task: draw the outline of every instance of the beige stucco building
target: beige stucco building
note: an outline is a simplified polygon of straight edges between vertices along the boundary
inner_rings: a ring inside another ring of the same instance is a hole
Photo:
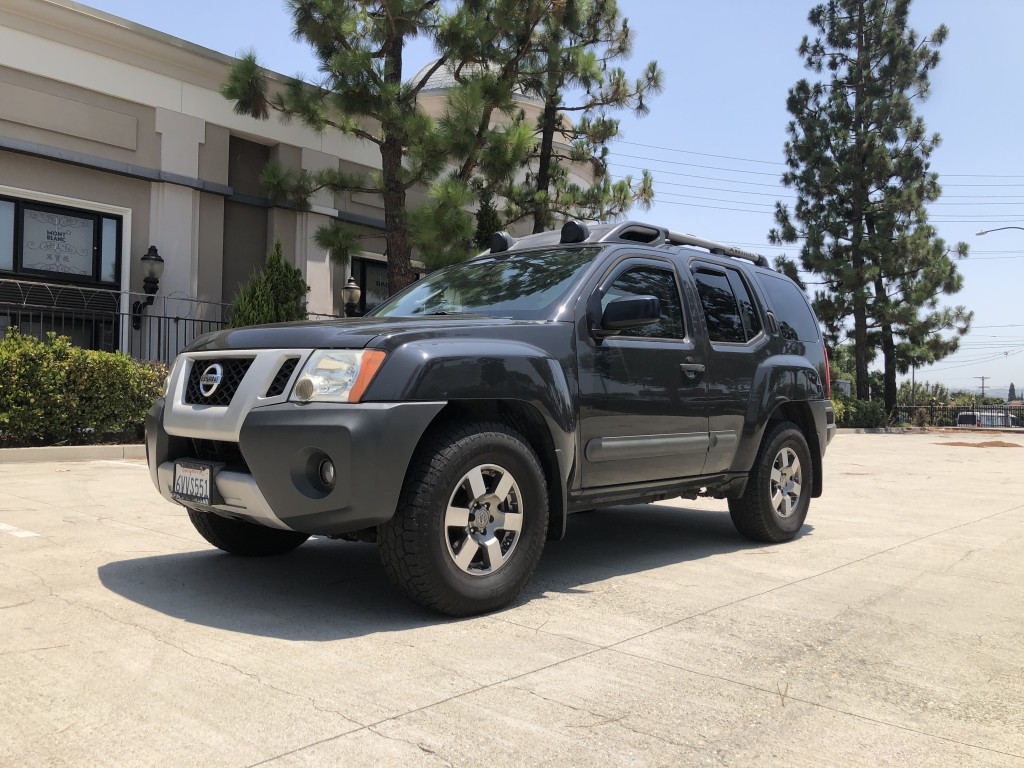
[[[66,284],[80,290],[47,291],[68,315],[96,298],[88,289],[120,290],[120,312],[128,315],[143,286],[139,259],[153,244],[166,264],[154,306],[148,309],[138,331],[123,323],[100,331],[66,319],[55,326],[83,343],[98,335],[125,351],[145,352],[142,342],[156,316],[219,320],[218,312],[263,260],[274,239],[281,239],[286,257],[302,269],[311,288],[308,307],[314,313],[341,314],[340,288],[350,271],[335,265],[312,241],[315,230],[333,216],[378,231],[383,225],[379,200],[371,196],[318,195],[309,213],[272,206],[257,178],[268,159],[275,158],[287,168],[360,167],[380,166],[375,146],[336,134],[316,135],[297,124],[237,116],[218,90],[231,64],[232,58],[67,0],[5,0],[0,7],[0,276],[7,284],[0,300],[35,306],[43,301],[33,285],[14,291],[14,281]],[[350,266],[364,285],[364,300],[372,303],[385,295],[383,241],[370,239],[365,254]],[[16,321],[25,326],[46,322],[24,311]],[[160,356],[167,356],[182,342],[168,339]]]
[[[383,230],[381,199],[371,195],[318,193],[308,213],[272,205],[258,179],[267,161],[276,158],[286,169],[338,167],[350,171],[380,168],[376,146],[336,133],[315,134],[298,124],[239,116],[218,91],[234,59],[68,0],[4,0],[0,6],[0,326],[15,324],[38,332],[51,327],[88,346],[122,350],[143,357],[170,357],[197,333],[217,326],[239,287],[263,261],[269,246],[280,239],[287,259],[301,268],[311,289],[307,302],[312,313],[335,315],[343,313],[340,288],[352,273],[363,288],[362,307],[371,306],[388,295],[383,237],[364,240],[365,253],[340,268],[312,240],[317,229],[334,217],[363,228],[369,234]],[[140,257],[154,245],[166,264],[154,302],[132,323],[132,311],[144,287]],[[443,81],[423,90],[423,108],[436,111],[443,100]]]

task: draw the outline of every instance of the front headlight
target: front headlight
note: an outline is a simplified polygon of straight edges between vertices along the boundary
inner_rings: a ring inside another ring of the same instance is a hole
[[[377,350],[321,350],[313,353],[304,367],[293,389],[289,399],[296,402],[358,402],[384,360],[385,352]]]

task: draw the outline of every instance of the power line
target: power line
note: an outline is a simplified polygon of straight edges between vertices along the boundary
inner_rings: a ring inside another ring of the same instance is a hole
[[[755,159],[698,152],[658,146],[622,140],[617,143],[646,148],[683,154],[732,160],[755,163],[785,166],[786,164],[782,162]]]
[[[621,140],[616,143],[669,152],[745,162],[773,165],[788,167],[788,164],[784,162],[705,153],[642,143]],[[939,172],[939,176],[963,178],[1017,178],[1024,179],[1024,174],[979,174],[947,173]],[[669,161],[654,160],[658,162],[673,162]]]
[[[781,181],[777,184],[769,184],[753,182],[747,182],[736,179],[717,177],[702,176],[670,171],[659,168],[651,169],[619,162],[612,157],[608,159],[609,164],[632,170],[640,171],[647,170],[653,173],[681,176],[738,184],[742,184],[771,187],[777,187],[781,185]],[[1024,182],[1015,183],[959,184],[961,183],[942,184],[943,188],[978,188],[1024,187]],[[723,170],[729,172],[775,176],[770,172],[745,171],[737,169],[719,168],[712,166],[695,166],[711,169]],[[690,166],[695,165],[676,161],[658,160],[651,160],[651,162],[659,162],[674,165],[685,165]],[[619,156],[633,158],[636,156],[626,155]],[[642,157],[636,159],[650,160]]]

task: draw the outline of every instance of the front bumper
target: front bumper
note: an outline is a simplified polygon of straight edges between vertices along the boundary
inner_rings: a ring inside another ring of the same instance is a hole
[[[202,458],[208,444],[215,444],[238,453],[242,457],[214,474],[213,482],[223,501],[207,509],[218,514],[244,519],[267,526],[322,535],[343,534],[380,524],[393,516],[411,457],[424,431],[446,403],[440,402],[333,404],[299,404],[287,402],[253,408],[243,417],[236,442],[206,440],[201,430],[173,427],[174,435],[165,428],[165,401],[161,398],[149,412],[146,422],[147,456],[153,482],[164,497],[171,500],[175,459]],[[317,468],[323,457],[331,459],[338,474],[333,487],[327,489],[315,481]]]

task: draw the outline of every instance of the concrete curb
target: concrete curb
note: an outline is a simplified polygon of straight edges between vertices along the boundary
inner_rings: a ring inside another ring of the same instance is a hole
[[[916,427],[882,427],[878,428],[837,428],[837,434],[897,434],[923,432],[928,431],[928,428]]]
[[[0,449],[0,463],[12,463],[102,460],[146,459],[145,444],[126,444],[123,445],[61,446],[14,448]]]

